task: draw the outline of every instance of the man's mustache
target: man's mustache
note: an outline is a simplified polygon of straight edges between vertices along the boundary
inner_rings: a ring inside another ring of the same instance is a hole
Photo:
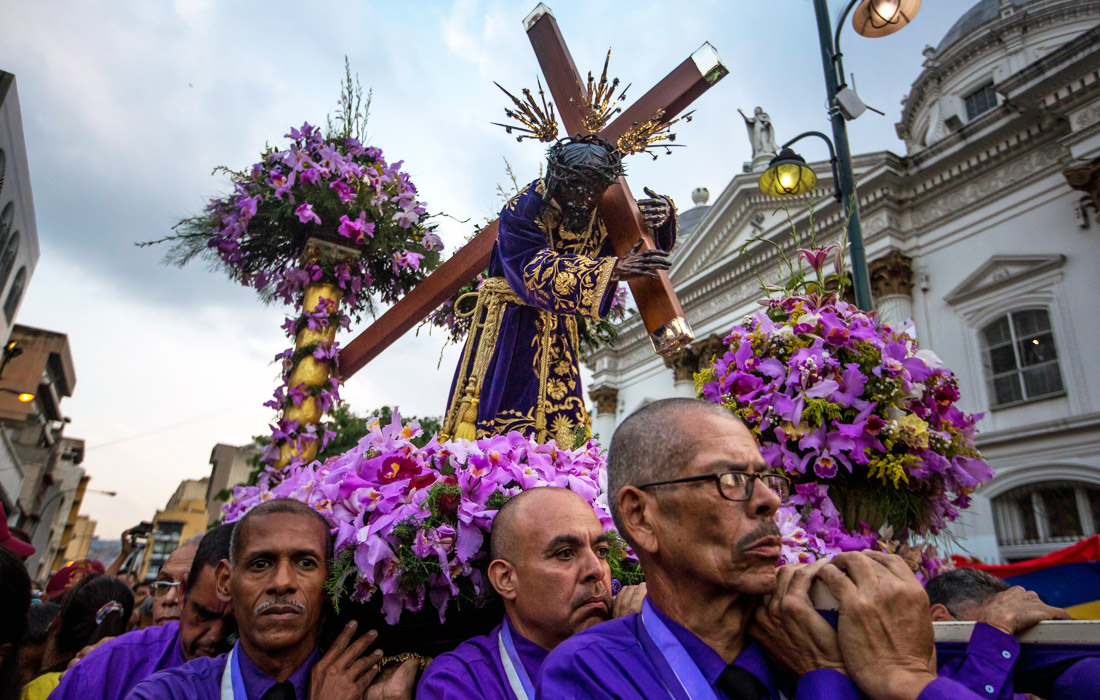
[[[593,598],[599,598],[603,600],[610,614],[612,606],[611,596],[609,591],[605,589],[601,584],[593,588],[574,595],[571,603],[573,609],[577,609],[585,604]]]
[[[764,520],[754,530],[740,539],[736,544],[737,550],[744,550],[766,537],[780,537],[781,533],[776,523],[770,520]]]
[[[258,614],[271,607],[276,605],[293,607],[300,611],[304,612],[306,606],[301,602],[293,598],[277,597],[262,602],[256,606],[255,611]]]

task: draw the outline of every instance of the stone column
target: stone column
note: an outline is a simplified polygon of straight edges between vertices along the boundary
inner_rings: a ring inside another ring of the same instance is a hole
[[[912,287],[912,270],[910,258],[896,250],[892,250],[884,256],[870,262],[868,267],[873,297],[876,301],[876,308],[882,321],[893,327],[899,328],[913,316]]]
[[[600,443],[606,447],[610,445],[611,438],[617,425],[618,395],[618,389],[608,386],[600,386],[590,389],[589,396],[596,406],[596,417],[593,423],[593,433],[599,437]]]
[[[725,349],[721,338],[716,335],[712,335],[706,338],[698,340],[687,347],[670,356],[664,357],[664,362],[674,373],[674,379],[675,395],[690,398],[696,398],[694,382],[694,376],[700,369],[710,365],[715,355],[723,353]]]

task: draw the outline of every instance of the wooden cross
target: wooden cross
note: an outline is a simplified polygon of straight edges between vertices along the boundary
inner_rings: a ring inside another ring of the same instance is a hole
[[[499,225],[495,220],[340,351],[340,372],[347,379],[448,299],[488,266]],[[601,131],[599,136],[612,144],[635,124],[642,124],[660,114],[662,124],[674,119],[699,96],[728,73],[709,42],[700,48]],[[565,129],[570,136],[586,132],[582,125],[587,99],[583,83],[550,9],[541,2],[523,22]],[[628,282],[648,333],[658,353],[669,354],[694,339],[666,272],[660,272],[660,279],[640,278]],[[656,248],[624,177],[620,177],[618,183],[608,188],[598,205],[616,256],[625,256],[640,237],[646,250]]]

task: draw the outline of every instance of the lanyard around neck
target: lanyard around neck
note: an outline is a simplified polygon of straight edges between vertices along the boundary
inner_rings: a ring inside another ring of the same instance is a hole
[[[508,618],[505,617],[498,633],[498,647],[502,662],[508,682],[517,700],[533,700],[535,696],[534,687],[515,647]]]
[[[662,658],[678,681],[686,696],[691,700],[717,700],[717,695],[685,648],[661,620],[648,598],[645,598],[640,616],[644,630],[650,636]],[[675,700],[675,696],[669,688],[669,696]]]
[[[232,648],[227,657],[221,681],[221,700],[247,700],[246,692],[244,686],[237,653],[239,647],[239,643]]]

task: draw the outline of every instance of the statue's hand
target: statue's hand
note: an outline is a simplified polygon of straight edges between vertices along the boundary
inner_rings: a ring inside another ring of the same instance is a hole
[[[663,225],[669,220],[672,212],[672,208],[667,198],[654,192],[647,187],[642,188],[649,198],[638,200],[637,204],[640,210],[647,226],[654,229]]]
[[[643,241],[639,239],[628,254],[618,259],[611,277],[613,281],[625,281],[641,277],[660,278],[659,271],[669,269],[670,265],[667,252],[657,249],[641,251]]]

